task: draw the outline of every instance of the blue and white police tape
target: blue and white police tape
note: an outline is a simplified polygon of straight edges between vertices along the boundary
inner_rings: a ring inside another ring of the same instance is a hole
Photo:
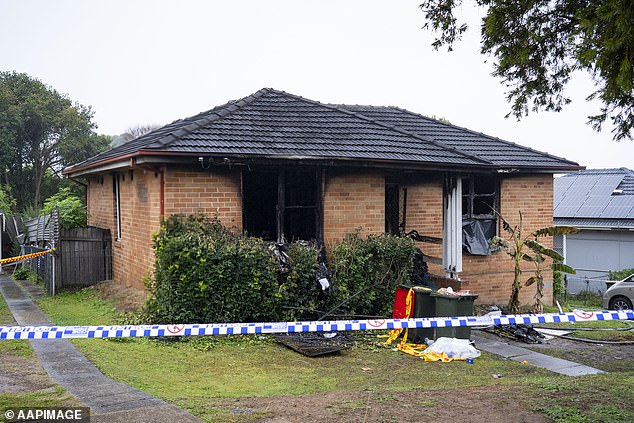
[[[367,330],[388,330],[406,328],[463,327],[517,324],[561,323],[585,321],[634,320],[634,310],[588,312],[577,310],[569,313],[528,314],[493,316],[437,317],[429,318],[361,320],[251,323],[174,324],[170,325],[131,325],[109,326],[0,326],[0,340],[27,339],[106,338],[185,336],[201,336],[314,332],[352,331]]]

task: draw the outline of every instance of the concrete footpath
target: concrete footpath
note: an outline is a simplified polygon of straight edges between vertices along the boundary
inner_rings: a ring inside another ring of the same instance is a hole
[[[42,365],[53,381],[65,388],[79,399],[86,406],[91,408],[91,422],[140,422],[199,422],[200,420],[187,412],[147,393],[111,379],[102,374],[69,340],[57,339],[53,340],[29,340]],[[50,321],[32,300],[30,295],[42,295],[38,287],[22,287],[7,275],[0,274],[0,290],[18,325],[51,325]]]
[[[471,339],[475,342],[476,348],[518,362],[527,362],[527,364],[549,370],[553,372],[569,376],[580,376],[592,374],[605,373],[598,369],[577,363],[543,354],[502,341],[494,335],[488,336],[487,333],[479,332],[472,332]]]

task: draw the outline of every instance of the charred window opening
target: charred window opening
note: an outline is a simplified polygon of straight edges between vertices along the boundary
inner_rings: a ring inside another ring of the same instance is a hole
[[[244,223],[246,231],[249,235],[261,237],[266,240],[275,240],[279,242],[302,240],[320,239],[321,215],[320,207],[321,195],[318,172],[310,171],[283,171],[275,172],[253,171],[244,171],[243,176]]]
[[[282,205],[284,218],[283,223],[282,234],[284,238],[290,241],[297,240],[308,240],[317,238],[318,216],[318,186],[316,172],[285,172],[281,179],[284,183],[284,204]]]
[[[498,188],[499,184],[496,177],[483,175],[467,177],[462,179],[462,195],[463,193],[462,209],[463,219],[496,219],[494,210],[497,210]]]
[[[245,215],[245,228],[248,234],[252,236],[260,237],[266,240],[273,240],[277,238],[276,219],[276,211],[278,191],[278,174],[266,172],[243,172],[243,196]]]
[[[385,184],[385,232],[389,234],[399,234],[399,186],[396,184]]]
[[[407,189],[402,187],[396,183],[386,183],[385,188],[385,232],[389,234],[398,235],[405,229],[405,221],[407,201]]]
[[[407,209],[407,188],[401,186],[396,179],[398,178],[388,177],[385,186],[385,233],[389,234],[398,235],[405,230]]]
[[[462,227],[463,249],[468,253],[474,255],[489,255],[491,251],[490,246],[490,241],[497,233],[497,217],[494,211],[498,210],[499,190],[499,181],[497,177],[485,175],[474,175],[462,178],[462,212],[463,216]]]

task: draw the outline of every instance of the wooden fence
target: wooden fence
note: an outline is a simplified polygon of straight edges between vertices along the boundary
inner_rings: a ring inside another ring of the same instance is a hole
[[[35,271],[44,282],[49,295],[53,295],[61,289],[89,286],[101,281],[112,279],[112,242],[109,230],[95,227],[87,227],[67,229],[59,228],[54,215],[52,219],[48,218],[39,220],[47,223],[43,226],[37,222],[24,222],[27,226],[31,225],[35,230],[29,233],[28,239],[33,245],[25,245],[21,248],[25,254],[46,250],[54,246],[57,251],[27,262],[31,270]],[[50,231],[49,227],[57,227]]]
[[[57,251],[60,275],[60,287],[83,286],[88,286],[100,281],[112,279],[112,242],[109,230],[93,227],[83,227],[70,229],[60,229],[60,236]]]

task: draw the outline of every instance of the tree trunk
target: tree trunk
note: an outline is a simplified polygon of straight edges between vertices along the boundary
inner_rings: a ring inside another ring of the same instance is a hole
[[[34,168],[34,200],[33,204],[35,209],[39,209],[40,196],[42,183],[43,179],[43,171],[37,164]]]
[[[519,295],[521,288],[521,264],[516,257],[515,264],[514,281],[512,286],[512,290],[508,305],[508,314],[518,314],[520,310],[520,306]]]
[[[534,297],[535,301],[534,306],[534,313],[543,313],[543,301],[542,303],[544,284],[543,278],[540,271],[537,275],[536,289],[536,293]]]

